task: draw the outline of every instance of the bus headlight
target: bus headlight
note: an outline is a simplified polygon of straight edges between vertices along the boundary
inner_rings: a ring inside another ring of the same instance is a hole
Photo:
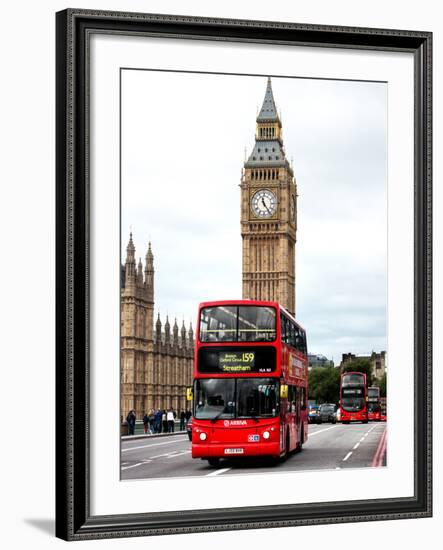
[[[203,432],[201,432],[199,438],[200,436],[200,440],[205,441],[207,438],[207,434]]]
[[[270,434],[269,431],[265,431],[264,433],[263,431],[263,438],[266,439],[266,440],[270,438]]]

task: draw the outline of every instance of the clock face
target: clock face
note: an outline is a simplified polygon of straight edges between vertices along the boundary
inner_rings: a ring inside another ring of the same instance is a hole
[[[274,215],[276,211],[277,207],[277,199],[274,193],[267,189],[263,189],[256,192],[253,196],[251,202],[251,207],[253,212],[257,217],[262,218],[268,218]]]

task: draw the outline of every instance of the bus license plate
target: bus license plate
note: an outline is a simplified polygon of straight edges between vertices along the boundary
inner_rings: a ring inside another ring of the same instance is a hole
[[[242,448],[230,448],[224,450],[224,454],[242,454],[244,453],[244,449]]]

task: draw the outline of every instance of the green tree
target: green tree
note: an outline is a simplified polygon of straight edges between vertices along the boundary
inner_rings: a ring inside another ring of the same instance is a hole
[[[385,372],[381,379],[378,379],[374,380],[374,385],[380,387],[380,393],[381,397],[386,397],[387,387],[387,381],[386,372]]]
[[[345,363],[342,369],[342,372],[361,372],[366,374],[367,380],[367,387],[371,386],[373,383],[373,378],[371,370],[371,363],[369,359],[363,358],[356,358],[350,360]]]
[[[318,367],[313,369],[309,372],[308,389],[308,393],[309,399],[315,400],[318,403],[338,403],[339,397],[340,377],[340,373],[339,369],[332,367]]]

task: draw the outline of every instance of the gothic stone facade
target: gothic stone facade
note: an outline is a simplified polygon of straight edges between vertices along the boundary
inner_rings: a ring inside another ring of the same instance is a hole
[[[134,408],[138,419],[151,409],[166,409],[170,407],[178,411],[185,410],[189,405],[186,400],[186,388],[192,384],[194,345],[192,325],[187,331],[183,323],[180,331],[176,319],[172,328],[167,317],[163,330],[159,314],[154,328],[154,259],[150,244],[146,255],[144,271],[141,258],[136,268],[135,251],[131,233],[127,249],[126,263],[122,269],[121,286],[121,415],[124,419],[129,411]]]
[[[277,301],[295,316],[295,253],[297,210],[297,189],[293,171],[285,156],[282,134],[282,125],[275,105],[270,78],[267,87],[263,104],[256,121],[255,146],[244,166],[241,184],[241,230],[243,250],[242,256],[243,266],[243,298]]]

